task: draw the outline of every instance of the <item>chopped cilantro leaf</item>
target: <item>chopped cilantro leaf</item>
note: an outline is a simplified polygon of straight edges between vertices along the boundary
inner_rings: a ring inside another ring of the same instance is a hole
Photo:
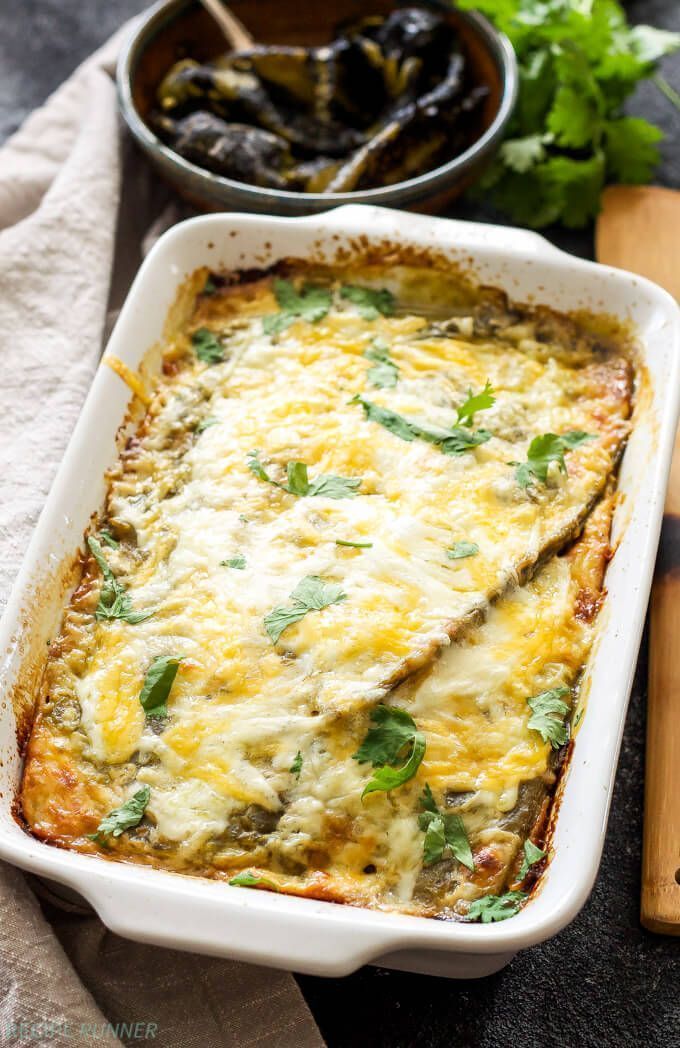
[[[215,417],[206,417],[200,421],[196,427],[195,431],[198,435],[207,429],[219,424],[219,419]]]
[[[263,329],[266,334],[275,334],[283,330],[297,319],[311,323],[315,323],[324,318],[329,311],[332,301],[329,289],[307,284],[298,292],[289,280],[275,279],[273,283],[273,290],[280,308],[280,312],[263,317]]]
[[[514,916],[518,913],[523,901],[528,897],[526,893],[519,891],[511,891],[499,896],[493,895],[487,895],[472,902],[469,908],[467,916],[470,921],[475,921],[479,920],[483,923],[498,922]]]
[[[192,342],[197,358],[202,362],[210,365],[220,363],[224,360],[224,351],[222,346],[215,334],[207,328],[203,327],[194,332],[192,338]]]
[[[474,871],[474,862],[471,848],[463,820],[458,814],[444,814],[438,809],[429,785],[427,784],[419,800],[422,811],[418,819],[419,828],[425,832],[423,865],[428,866],[443,859],[445,850],[449,849],[455,858],[469,869]]]
[[[496,398],[492,387],[488,379],[483,389],[479,394],[474,394],[469,389],[467,398],[457,410],[457,420],[459,424],[466,426],[472,426],[474,422],[474,416],[477,412],[488,409],[495,404]]]
[[[265,887],[271,890],[275,891],[279,890],[276,884],[272,881],[268,879],[252,873],[249,869],[236,875],[227,882],[232,886],[251,887]]]
[[[370,383],[379,388],[393,388],[397,383],[399,375],[399,370],[395,363],[391,360],[389,347],[381,338],[375,338],[371,347],[362,354],[369,360],[373,362],[373,366],[367,371],[367,377]]]
[[[321,475],[310,482],[306,464],[298,461],[289,461],[286,466],[287,484],[279,483],[269,475],[259,458],[259,452],[256,450],[249,453],[248,468],[261,480],[299,497],[325,497],[333,499],[354,498],[361,483],[361,478],[346,478],[333,475]]]
[[[118,837],[125,831],[138,825],[142,818],[150,798],[150,787],[145,785],[120,807],[114,809],[100,822],[96,832],[87,836],[91,839],[96,840],[109,836]]]
[[[531,840],[527,839],[524,843],[523,849],[524,855],[523,861],[519,871],[518,878],[520,881],[524,879],[528,873],[530,868],[546,856],[546,852],[535,845]]]
[[[326,582],[318,576],[305,576],[291,594],[292,605],[275,607],[264,619],[265,629],[273,643],[277,643],[283,632],[290,626],[298,622],[311,611],[320,611],[333,604],[345,601],[346,595],[339,584]]]
[[[181,657],[169,656],[158,656],[153,661],[146,674],[139,698],[141,706],[149,716],[167,717],[167,700],[179,668]]]
[[[457,456],[488,441],[491,437],[491,432],[481,429],[475,431],[461,426],[454,426],[449,430],[426,423],[413,421],[389,409],[376,404],[358,393],[351,401],[362,405],[368,420],[376,422],[404,441],[411,442],[418,438],[438,446],[444,454]]]
[[[387,288],[375,289],[357,285],[343,285],[340,293],[342,298],[351,302],[356,305],[361,316],[367,320],[376,320],[380,315],[391,316],[395,311],[395,302],[393,294]]]
[[[89,536],[87,540],[90,550],[102,573],[103,581],[95,614],[97,621],[119,619],[134,625],[146,620],[153,615],[154,611],[140,612],[132,611],[132,601],[123,584],[117,579],[105,558],[100,544],[93,536]]]
[[[478,544],[464,541],[461,541],[454,544],[446,553],[448,558],[453,560],[464,559],[477,554],[479,550]]]
[[[423,733],[418,731],[414,720],[405,710],[380,704],[372,711],[371,718],[372,723],[362,744],[352,757],[360,763],[370,762],[375,770],[362,793],[362,798],[373,792],[387,792],[409,781],[416,773],[424,757],[426,745]],[[404,764],[398,767],[393,766],[405,749],[408,754]]]
[[[528,698],[527,701],[532,713],[528,723],[529,728],[539,732],[544,742],[550,742],[553,748],[557,749],[568,741],[568,729],[564,719],[569,710],[569,706],[562,698],[570,694],[570,689],[566,687],[557,687]]]
[[[548,478],[548,471],[551,463],[556,462],[561,472],[566,474],[565,453],[576,448],[595,437],[582,431],[571,431],[563,435],[548,433],[536,437],[532,440],[527,452],[527,461],[523,463],[509,463],[516,467],[516,478],[521,487],[526,488],[538,481],[545,484]]]
[[[246,567],[246,559],[242,554],[238,554],[233,557],[219,562],[221,566],[224,566],[239,570],[244,570]]]
[[[299,778],[301,771],[303,763],[302,753],[298,751],[294,760],[289,770],[291,774],[292,774]]]
[[[108,529],[100,529],[99,534],[101,539],[104,544],[113,549],[119,548],[120,543],[117,541]]]

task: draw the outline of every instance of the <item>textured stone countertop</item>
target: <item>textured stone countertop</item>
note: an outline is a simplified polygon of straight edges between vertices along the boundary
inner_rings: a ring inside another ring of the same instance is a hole
[[[680,940],[649,935],[638,921],[644,764],[646,645],[644,641],[627,722],[601,869],[593,894],[580,916],[557,937],[516,957],[506,970],[483,980],[458,982],[366,968],[340,981],[300,977],[302,989],[331,1048],[416,1046],[442,1048],[673,1048],[680,1045]],[[0,139],[4,138],[67,76],[78,63],[128,17],[143,8],[142,0],[25,0],[20,4],[0,0]],[[680,189],[680,116],[650,83],[636,94],[632,110],[658,122],[668,134],[658,181]],[[679,0],[637,0],[626,5],[632,20],[680,31]],[[592,255],[592,231],[577,234],[548,230],[549,238],[583,257]],[[680,57],[675,56],[664,63],[666,78],[680,91]],[[451,214],[484,220],[498,217],[459,203]]]

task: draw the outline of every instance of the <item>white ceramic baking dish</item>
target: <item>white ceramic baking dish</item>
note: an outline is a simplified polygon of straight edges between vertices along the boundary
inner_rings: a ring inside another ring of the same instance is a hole
[[[102,504],[104,471],[115,458],[115,435],[128,406],[128,390],[107,366],[99,369],[17,580],[1,629],[0,760],[0,857],[84,895],[111,929],[128,938],[322,975],[340,976],[370,962],[408,970],[458,977],[482,976],[503,967],[517,951],[552,936],[575,916],[591,891],[600,858],[625,715],[647,605],[680,399],[680,309],[663,290],[635,276],[568,257],[534,234],[511,229],[430,218],[369,207],[349,206],[309,219],[286,219],[230,214],[201,217],[174,227],[158,242],[139,272],[107,349],[134,368],[159,337],[182,278],[201,265],[235,267],[264,266],[284,256],[335,258],[337,252],[387,241],[432,250],[472,269],[481,281],[504,288],[517,301],[542,301],[560,310],[585,309],[627,317],[639,331],[642,357],[649,373],[649,390],[622,463],[620,486],[624,496],[614,525],[620,544],[606,577],[608,596],[600,621],[600,634],[587,675],[588,708],[577,735],[573,758],[564,781],[554,839],[554,855],[535,898],[515,918],[493,925],[455,923],[380,912],[245,889],[60,850],[33,839],[11,817],[20,768],[13,705],[27,701],[46,642],[58,625],[63,597],[62,565],[71,559],[91,515]]]

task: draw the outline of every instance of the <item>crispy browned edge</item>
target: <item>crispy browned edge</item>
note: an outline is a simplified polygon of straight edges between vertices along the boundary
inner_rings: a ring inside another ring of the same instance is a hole
[[[630,415],[641,388],[647,385],[647,376],[636,356],[634,336],[632,330],[612,316],[583,309],[562,314],[530,298],[526,303],[516,303],[490,285],[477,282],[474,276],[474,260],[471,256],[454,261],[446,252],[403,245],[387,240],[375,244],[365,235],[343,244],[340,234],[333,234],[331,240],[336,241],[335,259],[328,260],[328,239],[320,238],[307,259],[289,258],[270,264],[259,267],[232,271],[234,283],[249,283],[300,268],[376,265],[387,269],[392,266],[425,267],[447,272],[467,296],[500,295],[518,312],[564,320],[606,340],[612,348],[625,349],[630,362],[635,361],[635,377],[639,390],[633,390],[632,378],[624,387],[618,382],[618,395],[624,398]],[[109,855],[91,842],[78,847],[57,837],[41,837],[33,831],[24,816],[21,799],[31,733],[38,714],[38,700],[41,694],[35,655],[32,651],[32,659],[13,690],[12,698],[17,714],[17,740],[24,766],[13,805],[13,815],[23,830],[49,845],[82,851],[115,861],[141,863],[161,868],[152,855]],[[599,611],[606,594],[603,585],[607,562],[613,554],[609,544],[610,528],[616,497],[610,494],[599,500],[602,507],[608,501],[608,507],[596,528],[588,528],[595,514],[591,504],[579,522],[583,532],[570,545],[585,541],[591,546],[591,568],[580,592],[581,606],[576,613],[593,619]],[[549,788],[530,834],[531,839],[548,850],[554,831],[564,781],[574,747],[572,739],[558,754],[553,785]],[[168,326],[177,326],[208,272],[207,267],[189,275],[179,287],[175,304],[170,311]],[[58,577],[63,594],[80,577],[77,589],[88,586],[87,561],[80,549],[76,555],[66,558]],[[320,871],[303,888],[286,888],[286,893],[352,905],[353,899],[342,896],[324,883],[326,876]],[[118,431],[117,442],[119,453],[123,452],[135,427],[142,429],[145,414],[134,396]],[[434,652],[428,649],[407,665],[406,671],[389,684],[393,687],[432,658]],[[523,889],[534,888],[548,861],[547,857],[536,865],[523,883]],[[480,624],[480,614],[474,614],[465,627]],[[220,880],[232,875],[213,871],[209,875]],[[42,673],[46,664],[45,652],[41,652]],[[33,695],[33,708],[29,709],[27,697]],[[93,527],[99,515],[99,510],[92,514]],[[525,582],[531,577],[528,570],[520,581]],[[453,640],[463,632],[460,628],[452,635]],[[558,546],[546,556],[560,552]],[[228,272],[214,266],[215,271]]]

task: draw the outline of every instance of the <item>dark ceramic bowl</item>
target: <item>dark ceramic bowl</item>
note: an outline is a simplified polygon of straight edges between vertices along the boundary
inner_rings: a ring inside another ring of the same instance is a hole
[[[205,62],[228,49],[215,23],[196,0],[161,0],[138,21],[123,47],[118,64],[117,77],[120,106],[127,125],[138,144],[168,182],[193,203],[206,210],[236,210],[285,215],[303,215],[323,211],[335,205],[355,202],[432,211],[463,190],[475,177],[500,144],[517,98],[518,80],[516,59],[509,41],[479,14],[459,11],[438,4],[455,25],[476,80],[491,89],[479,117],[478,137],[464,152],[439,167],[411,179],[388,186],[335,194],[307,193],[261,188],[224,177],[192,164],[161,142],[144,120],[154,104],[156,90],[165,73],[176,60],[189,56]],[[318,44],[329,41],[338,22],[388,11],[395,5],[387,0],[336,0],[331,4],[299,0],[295,4],[276,0],[232,0],[230,6],[259,43]]]

